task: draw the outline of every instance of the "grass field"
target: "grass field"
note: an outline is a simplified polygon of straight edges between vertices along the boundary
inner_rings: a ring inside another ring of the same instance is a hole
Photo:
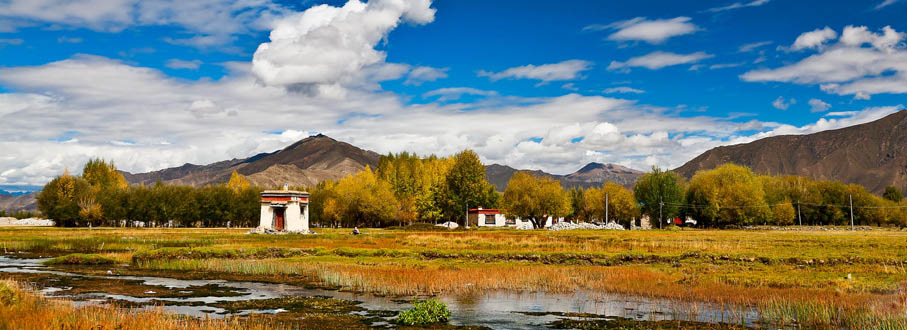
[[[234,279],[311,284],[388,295],[472,294],[494,289],[569,292],[579,290],[758,308],[765,319],[778,323],[818,326],[907,328],[907,232],[879,230],[869,231],[739,231],[721,230],[643,231],[527,231],[501,230],[439,231],[365,229],[362,236],[349,235],[347,230],[321,229],[318,235],[246,235],[244,229],[124,229],[0,228],[0,250],[21,255],[62,256],[75,253],[89,254],[54,259],[56,266],[118,262],[121,273],[166,274],[170,276]]]

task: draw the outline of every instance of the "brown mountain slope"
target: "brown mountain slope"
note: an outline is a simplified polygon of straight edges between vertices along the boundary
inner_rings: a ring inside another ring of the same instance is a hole
[[[573,173],[565,175],[556,175],[537,170],[528,171],[537,176],[545,176],[553,178],[557,180],[566,188],[580,187],[584,188],[597,187],[609,181],[615,182],[624,186],[630,187],[644,172],[627,168],[616,164],[602,164],[593,162],[586,165],[579,170]],[[487,180],[495,186],[498,191],[504,191],[508,182],[515,172],[524,170],[518,170],[508,166],[496,164],[487,165],[485,171]]]
[[[367,166],[376,167],[381,156],[374,152],[363,150],[344,142],[337,141],[329,137],[319,134],[299,141],[281,150],[271,153],[263,153],[244,159],[236,159],[204,165],[186,164],[182,166],[145,173],[133,174],[123,172],[124,176],[130,184],[152,184],[159,180],[165,183],[198,186],[223,183],[228,181],[233,171],[246,175],[252,184],[264,187],[275,187],[287,183],[293,186],[312,186],[327,179],[336,179],[358,172]]]
[[[7,210],[11,211],[22,210],[30,210],[32,211],[36,209],[36,197],[39,192],[33,192],[17,196],[12,195],[0,194],[0,210]]]
[[[674,171],[689,178],[698,170],[711,169],[726,163],[731,162],[747,166],[758,173],[778,175],[785,174],[806,176],[814,179],[829,180],[860,184],[876,194],[881,193],[888,184],[901,188],[907,186],[907,112],[903,110],[872,122],[840,129],[826,131],[805,135],[774,136],[748,143],[714,148],[693,159]]]
[[[624,186],[632,186],[638,177],[644,174],[644,172],[632,169],[622,166],[614,164],[602,164],[593,162],[588,164],[576,172],[566,175],[562,180],[574,185],[586,187],[593,186],[598,186],[608,181],[614,182]]]
[[[493,185],[494,185],[497,191],[504,191],[511,177],[518,171],[527,171],[536,176],[552,177],[559,180],[560,176],[547,173],[540,170],[534,170],[530,171],[526,170],[520,170],[504,165],[492,164],[486,166],[485,171],[487,181]]]

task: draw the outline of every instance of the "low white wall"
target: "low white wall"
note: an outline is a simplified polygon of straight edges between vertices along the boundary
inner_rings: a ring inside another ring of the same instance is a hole
[[[506,225],[506,216],[503,214],[494,214],[494,218],[495,220],[494,224],[486,224],[485,219],[486,214],[478,214],[478,226],[483,227],[487,226],[490,227],[494,226],[495,227],[502,227]]]
[[[285,215],[286,220],[285,225],[285,229],[288,231],[309,231],[308,210],[307,205],[295,201],[287,202],[287,209]]]
[[[273,215],[273,210],[270,206],[270,203],[261,203],[260,221],[259,228],[268,229],[272,229]]]

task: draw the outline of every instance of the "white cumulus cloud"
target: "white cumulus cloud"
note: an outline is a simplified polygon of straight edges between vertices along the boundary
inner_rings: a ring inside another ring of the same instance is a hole
[[[493,81],[510,78],[511,79],[524,79],[539,80],[543,83],[554,81],[572,80],[578,78],[581,72],[588,70],[592,67],[592,63],[587,61],[574,59],[552,64],[534,65],[528,65],[510,68],[500,72],[479,71],[478,75],[488,77]]]
[[[422,94],[422,98],[430,98],[435,96],[439,96],[438,101],[442,101],[458,99],[464,95],[493,96],[499,94],[494,91],[481,90],[469,87],[448,87],[430,91]]]
[[[713,13],[742,8],[749,7],[754,7],[761,6],[769,2],[771,0],[754,0],[749,2],[735,2],[729,5],[718,7],[711,8],[706,10],[708,12],[713,12]]]
[[[408,73],[407,78],[404,82],[405,85],[420,85],[425,82],[433,81],[447,77],[448,68],[437,68],[425,66],[417,66]]]
[[[672,37],[689,34],[699,31],[702,29],[690,22],[691,18],[682,16],[670,19],[658,19],[650,20],[644,17],[638,17],[628,20],[620,21],[605,25],[589,25],[584,28],[585,31],[596,30],[617,30],[607,37],[609,40],[622,41],[633,41],[638,40],[647,42],[651,44],[660,44]]]
[[[630,87],[625,86],[622,86],[618,87],[608,88],[603,91],[603,93],[609,94],[616,93],[627,93],[638,94],[645,93],[645,91],[643,90],[637,89]]]
[[[811,108],[811,112],[822,112],[826,111],[831,108],[831,105],[819,99],[817,99],[813,98],[808,101],[808,105],[809,104]]]
[[[869,99],[871,95],[884,93],[901,94],[907,93],[907,50],[897,46],[907,35],[888,26],[884,27],[880,33],[871,32],[865,27],[846,26],[837,42],[821,49],[818,53],[805,58],[795,63],[772,69],[761,69],[749,71],[739,77],[745,81],[760,82],[770,81],[803,84],[818,84],[820,89],[828,93],[842,95],[853,95],[858,99]]]
[[[796,104],[796,99],[792,98],[788,100],[785,100],[785,98],[781,96],[777,97],[772,103],[772,106],[780,110],[787,110],[791,105]]]
[[[304,88],[327,85],[340,86],[361,78],[362,71],[368,67],[383,64],[386,57],[385,52],[374,49],[376,45],[387,37],[388,33],[401,23],[426,24],[434,20],[435,9],[430,8],[430,0],[375,0],[365,3],[355,0],[350,0],[343,6],[318,5],[299,13],[289,15],[277,21],[270,35],[270,42],[260,44],[253,57],[252,70],[256,77],[267,85],[288,87],[300,84]]]
[[[268,29],[272,20],[289,12],[285,8],[268,0],[195,0],[191,1],[173,0],[9,0],[0,2],[0,21],[8,21],[14,26],[33,24],[37,22],[59,26],[91,29],[96,31],[115,32],[134,26],[178,26],[187,32],[192,36],[182,39],[170,40],[175,43],[203,47],[222,46],[231,42],[238,35]]]
[[[632,67],[644,67],[653,70],[655,70],[670,66],[689,63],[694,63],[714,56],[703,52],[698,52],[687,54],[679,54],[668,52],[656,51],[645,55],[632,58],[624,62],[612,61],[608,67],[608,70],[618,70],[625,71]]]
[[[200,60],[192,60],[170,59],[165,64],[166,67],[173,69],[182,69],[197,70],[202,63]]]
[[[804,49],[817,48],[824,46],[826,42],[837,38],[837,32],[826,26],[825,28],[803,33],[797,37],[790,49],[795,51]]]

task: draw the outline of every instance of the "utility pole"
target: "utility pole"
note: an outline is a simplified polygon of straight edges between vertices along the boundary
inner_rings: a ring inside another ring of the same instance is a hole
[[[663,199],[664,198],[660,197],[659,208],[659,219],[658,221],[659,225],[659,229],[663,228],[662,227],[662,208],[664,204]]]
[[[609,212],[609,195],[610,194],[606,193],[606,210],[605,219],[605,223],[608,223],[609,221],[608,210]]]
[[[801,202],[797,201],[797,211],[798,215],[799,225],[802,226],[802,219],[800,211],[800,203]]]
[[[466,204],[466,213],[465,224],[465,228],[468,229],[469,227],[468,220],[469,222],[468,212],[469,210],[468,205],[468,201]]]
[[[852,193],[849,198],[850,202],[850,209],[851,227],[852,232],[854,229],[854,221],[853,208]]]

